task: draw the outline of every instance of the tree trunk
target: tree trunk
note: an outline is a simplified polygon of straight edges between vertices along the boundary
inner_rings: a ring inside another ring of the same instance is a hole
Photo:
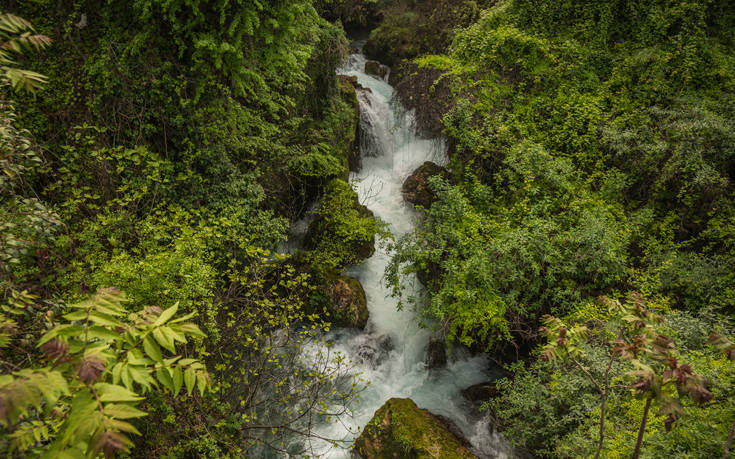
[[[729,458],[730,450],[733,440],[735,436],[735,421],[733,421],[726,444],[725,445],[723,456],[723,459],[727,459]]]
[[[652,403],[652,396],[648,395],[650,396],[647,398],[641,423],[640,429],[639,430],[636,444],[633,459],[639,459],[640,454],[640,450],[642,443],[647,421],[647,419],[651,403]]]
[[[600,455],[603,444],[604,438],[604,434],[605,414],[606,410],[607,390],[602,395],[601,405],[600,428],[598,446],[594,459],[598,459]]]

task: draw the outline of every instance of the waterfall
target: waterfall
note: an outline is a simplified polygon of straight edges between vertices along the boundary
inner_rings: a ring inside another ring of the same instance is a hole
[[[331,438],[352,440],[369,421],[380,406],[391,397],[409,397],[420,407],[453,420],[473,445],[473,452],[482,457],[508,457],[509,450],[500,436],[493,433],[486,418],[475,414],[462,398],[461,391],[471,385],[489,380],[487,359],[483,356],[472,356],[456,348],[446,368],[429,372],[425,365],[425,353],[431,331],[419,327],[414,310],[397,310],[397,300],[391,297],[382,277],[392,254],[379,245],[371,258],[347,270],[346,274],[358,278],[365,289],[370,317],[366,331],[338,330],[329,335],[336,348],[356,363],[356,369],[370,384],[353,407],[353,416],[319,426],[316,430],[320,435]],[[367,89],[358,90],[362,128],[360,143],[363,168],[351,174],[350,181],[364,204],[389,225],[389,229],[396,238],[413,230],[419,214],[401,196],[401,186],[406,177],[426,161],[446,164],[445,145],[440,139],[422,139],[415,134],[412,112],[405,111],[393,97],[393,89],[387,82],[364,73],[365,57],[354,53],[340,70],[340,74],[357,77],[359,84]],[[325,445],[327,457],[338,458],[349,457],[349,451]],[[410,294],[420,295],[423,290],[416,279],[407,279],[414,289]]]

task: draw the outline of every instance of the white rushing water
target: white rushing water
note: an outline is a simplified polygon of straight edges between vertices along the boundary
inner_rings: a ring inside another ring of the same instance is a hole
[[[473,451],[481,457],[508,457],[510,452],[502,437],[491,429],[487,418],[474,413],[461,396],[461,390],[489,379],[488,363],[483,356],[471,357],[460,349],[455,349],[446,368],[429,371],[424,364],[431,331],[418,326],[414,310],[397,310],[397,300],[391,297],[382,277],[391,256],[385,248],[378,246],[373,256],[345,273],[360,280],[365,290],[370,317],[366,331],[336,330],[329,338],[335,342],[335,347],[356,364],[356,369],[370,384],[362,393],[349,418],[343,417],[337,422],[320,426],[317,430],[319,434],[330,438],[352,440],[369,421],[380,406],[391,397],[411,398],[420,407],[452,419],[473,445]],[[393,89],[387,82],[364,73],[365,57],[354,53],[339,71],[340,75],[357,76],[360,85],[370,90],[358,90],[361,116],[361,145],[362,169],[351,175],[351,182],[362,202],[388,225],[396,239],[414,229],[418,214],[401,196],[401,185],[409,174],[426,161],[446,164],[445,144],[440,140],[424,139],[417,136],[413,128],[413,115],[405,111],[393,97]],[[349,457],[349,450],[325,447],[327,457],[338,458]],[[421,287],[415,279],[409,279],[416,295],[421,293]]]

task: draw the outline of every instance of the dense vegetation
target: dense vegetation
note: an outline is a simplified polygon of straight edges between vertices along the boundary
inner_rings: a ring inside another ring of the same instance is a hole
[[[518,448],[540,457],[726,457],[735,427],[735,354],[732,332],[735,292],[735,5],[717,0],[594,1],[296,0],[105,0],[9,0],[0,5],[0,450],[7,456],[79,457],[128,451],[135,457],[256,457],[272,453],[313,454],[311,427],[322,417],[342,415],[361,388],[345,361],[331,351],[321,332],[343,319],[329,314],[330,283],[337,281],[362,291],[339,271],[371,255],[383,228],[346,182],[355,154],[357,99],[353,82],[335,73],[349,46],[341,24],[370,32],[364,52],[394,67],[390,77],[409,107],[422,109],[421,128],[447,136],[451,177],[430,178],[434,199],[417,231],[397,241],[386,278],[400,297],[406,273],[415,273],[427,285],[427,297],[405,298],[439,339],[490,354],[506,365],[507,377],[497,383],[500,394],[485,405]],[[319,201],[302,253],[292,258],[278,253],[290,225]]]
[[[415,306],[438,323],[438,334],[497,355],[530,355],[509,367],[509,379],[500,384],[502,395],[489,404],[515,444],[544,457],[592,457],[597,453],[601,392],[593,381],[610,381],[601,457],[632,457],[647,397],[627,386],[632,382],[642,383],[658,371],[645,360],[683,362],[696,374],[704,375],[714,398],[699,398],[700,408],[688,399],[673,407],[656,397],[641,448],[641,456],[721,457],[734,419],[732,364],[706,341],[711,332],[728,332],[735,309],[733,301],[735,254],[733,243],[734,168],[735,10],[726,2],[657,1],[653,2],[565,2],[509,0],[496,2],[471,25],[458,31],[449,46],[417,59],[413,87],[422,87],[421,78],[432,77],[425,89],[438,102],[443,128],[451,144],[450,165],[455,185],[433,178],[437,196],[421,229],[397,243],[398,252],[388,273],[399,295],[402,272],[416,272],[432,279],[429,301]],[[677,344],[658,357],[648,348],[656,339],[638,329],[619,329],[620,314],[595,298],[603,296],[625,300],[632,293],[663,317],[650,327]],[[544,313],[563,318],[565,331],[585,324],[588,330],[575,360],[542,359],[539,329]],[[645,348],[626,361],[619,352],[610,360],[614,340],[635,340]],[[665,398],[678,391],[669,372],[656,387],[656,396]]]

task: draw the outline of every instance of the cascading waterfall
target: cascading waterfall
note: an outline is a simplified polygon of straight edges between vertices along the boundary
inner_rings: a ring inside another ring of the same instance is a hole
[[[378,246],[373,257],[348,270],[347,274],[358,278],[365,289],[370,317],[366,331],[342,330],[333,331],[329,339],[334,341],[335,347],[357,365],[356,370],[370,383],[353,408],[353,416],[317,427],[318,433],[324,437],[352,440],[369,421],[380,406],[391,397],[407,397],[413,399],[418,406],[452,419],[460,428],[473,446],[473,451],[481,457],[508,457],[510,453],[501,436],[492,432],[487,419],[471,413],[461,395],[461,389],[489,379],[486,358],[462,355],[462,349],[455,349],[446,368],[429,372],[424,362],[431,331],[419,327],[413,310],[397,310],[397,300],[391,297],[382,277],[391,255],[386,248]],[[362,169],[351,175],[351,182],[358,192],[361,201],[386,223],[396,239],[412,230],[418,215],[411,205],[404,202],[400,188],[405,178],[424,162],[429,160],[441,164],[446,162],[444,143],[440,140],[423,139],[415,135],[412,113],[407,113],[393,97],[393,88],[386,82],[364,73],[365,57],[354,53],[339,71],[340,75],[357,76],[360,85],[367,89],[358,91],[361,115],[361,146]],[[349,457],[349,451],[325,445],[327,457]],[[412,294],[421,294],[418,281],[409,279],[415,290]]]

